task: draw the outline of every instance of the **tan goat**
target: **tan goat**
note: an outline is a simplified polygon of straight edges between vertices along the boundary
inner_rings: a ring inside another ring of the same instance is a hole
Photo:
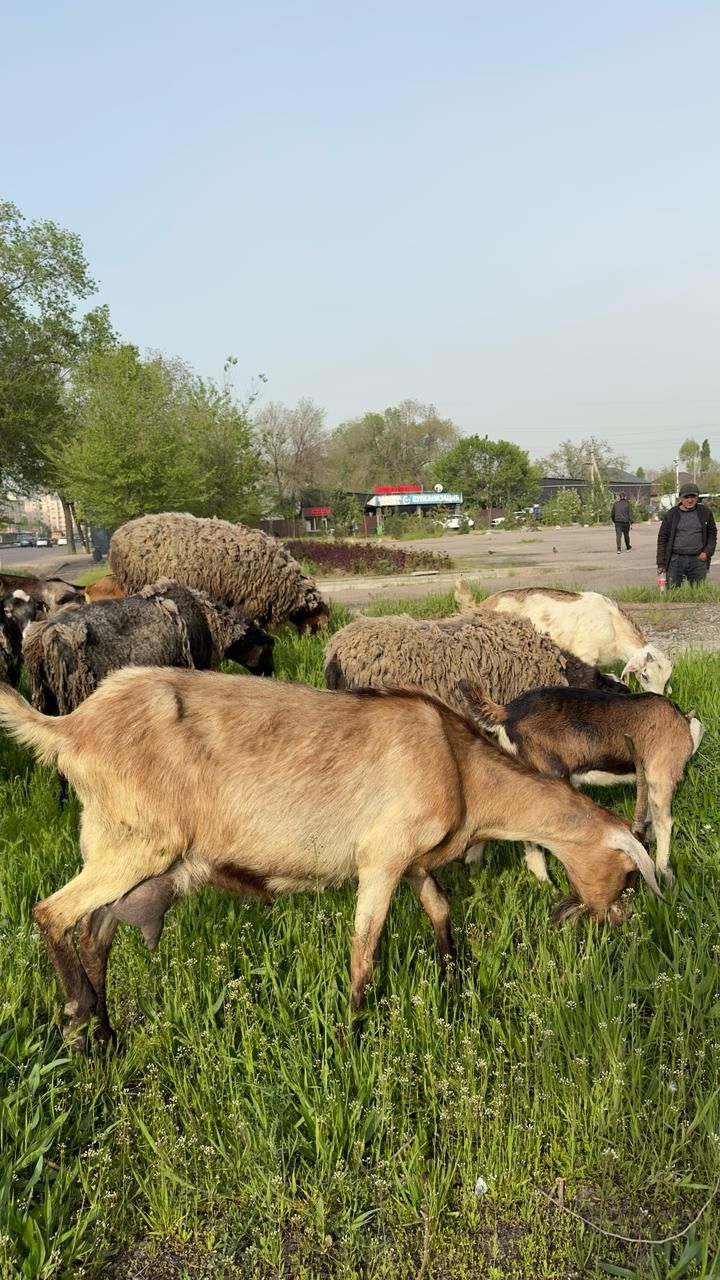
[[[620,922],[626,911],[621,896],[639,869],[654,892],[659,893],[651,860],[624,822],[574,791],[566,782],[541,777],[503,754],[462,715],[420,690],[332,692],[294,684],[178,669],[129,668],[112,675],[69,716],[46,718],[9,687],[0,686],[0,724],[66,776],[83,804],[80,845],[85,866],[74,879],[34,909],[67,1000],[68,1033],[83,1028],[94,1013],[98,1038],[111,1036],[105,1001],[106,963],[118,919],[137,924],[152,948],[161,934],[163,914],[176,898],[204,884],[256,895],[336,885],[357,876],[358,890],[351,964],[352,1008],[360,1008],[392,894],[404,877],[430,918],[442,958],[452,951],[448,902],[431,873],[483,838],[532,840],[550,849],[565,865],[574,893],[557,911],[560,918],[586,911],[593,918]],[[79,924],[78,952],[71,933]]]

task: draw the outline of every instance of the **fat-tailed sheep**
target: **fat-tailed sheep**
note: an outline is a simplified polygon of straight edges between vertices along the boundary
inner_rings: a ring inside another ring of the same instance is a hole
[[[570,685],[589,688],[618,687],[616,682],[561,649],[548,637],[540,634],[523,618],[506,618],[488,611],[468,618],[420,621],[407,616],[359,617],[332,636],[326,648],[325,682],[329,689],[412,686],[434,693],[454,706],[464,705],[456,683],[463,678],[483,688],[494,701],[506,702],[529,689],[550,685]]]
[[[288,620],[298,628],[314,630],[327,624],[328,610],[318,592],[314,580],[304,575],[299,564],[278,540],[259,530],[217,519],[201,519],[188,514],[166,513],[142,517],[121,526],[111,538],[109,564],[122,589],[129,594],[162,577],[168,577],[183,585],[207,592],[212,599],[237,606],[271,631]]]
[[[550,848],[566,867],[574,892],[559,916],[586,910],[590,917],[618,922],[626,916],[622,893],[639,871],[658,893],[652,861],[624,823],[563,782],[530,771],[482,738],[469,720],[421,691],[334,693],[305,686],[184,670],[132,668],[114,674],[70,716],[46,719],[9,686],[0,687],[0,723],[66,776],[83,804],[80,841],[84,867],[74,879],[34,909],[66,998],[67,1031],[81,1036],[94,1013],[99,1040],[111,1038],[105,998],[107,960],[118,919],[138,924],[150,946],[158,942],[164,913],[174,899],[205,883],[252,895],[321,888],[357,877],[358,889],[351,967],[353,1009],[361,1006],[392,894],[404,877],[430,917],[442,956],[452,950],[448,902],[431,874],[481,838],[531,839]],[[78,924],[78,951],[71,939]]]
[[[48,714],[68,714],[90,695],[106,675],[123,667],[148,665],[208,668],[228,657],[246,666],[253,674],[270,675],[273,669],[272,648],[274,639],[237,609],[213,602],[205,595],[164,579],[133,596],[81,605],[59,612],[27,628],[23,649],[33,705]]]

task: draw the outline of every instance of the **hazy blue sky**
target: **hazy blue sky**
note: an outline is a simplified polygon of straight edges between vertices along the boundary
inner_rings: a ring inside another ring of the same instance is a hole
[[[687,435],[707,436],[720,457],[720,190],[718,84],[720,6],[716,0],[563,2],[392,3],[245,2],[90,4],[24,0],[3,6],[2,193],[31,218],[50,217],[79,233],[116,326],[127,340],[184,357],[202,374],[220,377],[227,353],[240,357],[234,384],[242,394],[260,370],[269,376],[265,397],[292,403],[305,395],[326,409],[328,425],[412,397],[433,403],[464,430],[514,440],[537,457],[565,437],[605,436],[636,464],[663,464]]]

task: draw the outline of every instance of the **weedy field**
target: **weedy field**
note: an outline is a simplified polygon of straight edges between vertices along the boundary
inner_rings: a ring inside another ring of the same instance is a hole
[[[262,906],[205,892],[172,910],[157,954],[148,955],[136,930],[124,929],[111,959],[110,1004],[122,1045],[104,1056],[74,1057],[59,1037],[59,995],[30,914],[33,903],[66,879],[77,865],[77,806],[60,807],[57,778],[4,738],[0,742],[0,960],[4,976],[0,1007],[0,1276],[5,1280],[103,1276],[111,1280],[326,1278],[557,1280],[610,1275],[661,1280],[720,1276],[720,1064],[718,774],[720,655],[678,660],[672,694],[684,709],[697,708],[707,733],[676,797],[673,851],[678,880],[661,903],[640,890],[632,923],[616,931],[587,924],[557,930],[548,921],[554,892],[527,875],[519,846],[493,845],[482,870],[455,866],[440,874],[451,896],[460,958],[448,984],[441,983],[429,928],[410,893],[401,888],[393,901],[361,1041],[348,1034],[348,963],[354,891],[298,896]],[[276,646],[280,676],[322,683],[322,642],[284,631]],[[632,790],[604,792],[604,803],[630,814]],[[450,595],[423,602],[426,615],[451,611]],[[574,1214],[587,1218],[611,1236],[584,1226]]]

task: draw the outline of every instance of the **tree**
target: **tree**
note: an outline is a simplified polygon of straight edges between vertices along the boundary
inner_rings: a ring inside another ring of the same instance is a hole
[[[361,526],[363,519],[363,510],[358,501],[352,494],[348,494],[338,489],[332,496],[331,503],[331,508],[335,532],[341,535],[352,535]]]
[[[691,472],[693,480],[697,480],[700,467],[701,446],[694,438],[688,438],[683,442],[678,451],[678,455],[680,459],[685,465],[685,469]]]
[[[14,204],[0,201],[0,480],[24,487],[51,483],[53,476],[45,445],[59,436],[65,427],[63,395],[65,376],[83,350],[109,331],[107,311],[102,307],[82,319],[76,315],[77,304],[95,291],[79,237],[49,221],[27,222]]]
[[[595,437],[591,437],[576,444],[570,440],[563,441],[553,452],[543,459],[538,460],[537,464],[543,476],[590,480],[594,464],[593,457],[601,475],[606,476],[609,468],[626,469],[628,460],[623,456],[615,453],[607,441]]]
[[[584,523],[597,523],[609,520],[613,501],[613,496],[599,469],[592,469],[582,500],[581,515]]]
[[[280,402],[271,402],[256,415],[255,423],[260,451],[267,469],[268,481],[268,499],[273,513],[289,517],[296,515],[303,492],[317,484],[324,459],[326,436],[324,425],[324,412],[310,400],[302,398],[292,410]]]
[[[656,473],[653,483],[655,491],[658,495],[668,494],[672,495],[676,493],[677,483],[677,474],[674,466],[669,466]]]
[[[235,520],[256,520],[259,512],[258,484],[261,468],[249,425],[230,399],[229,394],[197,378],[184,364],[156,355],[142,361],[136,348],[127,344],[111,349],[92,352],[76,369],[67,405],[75,430],[54,452],[54,465],[64,487],[75,497],[80,516],[111,528],[142,513],[184,509],[198,515],[216,515]]]
[[[367,413],[363,417],[342,424],[332,432],[328,442],[325,481],[331,486],[363,492],[371,491],[375,485],[386,483],[423,483],[429,479],[432,465],[460,436],[451,420],[439,417],[434,407],[407,400],[381,413]]]
[[[489,520],[492,508],[497,506],[522,507],[532,504],[537,498],[540,476],[539,470],[530,463],[528,454],[517,445],[501,440],[496,442],[475,435],[462,439],[435,463],[434,476],[449,490],[462,490],[466,505],[487,509]]]
[[[712,462],[710,447],[708,439],[704,439],[702,443],[700,453],[700,457],[699,466],[701,475],[704,476],[710,467]]]

